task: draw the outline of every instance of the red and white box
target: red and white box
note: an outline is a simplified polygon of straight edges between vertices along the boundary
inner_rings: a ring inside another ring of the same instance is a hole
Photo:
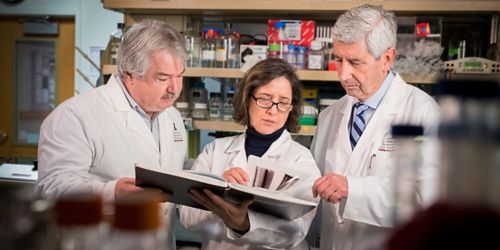
[[[315,39],[315,21],[309,20],[276,20],[268,19],[268,41],[272,39],[274,28],[274,22],[285,22],[286,26],[285,28],[285,32],[291,44],[310,47],[310,43]]]

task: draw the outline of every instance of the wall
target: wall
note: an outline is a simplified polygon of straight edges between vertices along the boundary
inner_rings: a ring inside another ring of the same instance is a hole
[[[107,44],[109,38],[109,34],[116,29],[116,23],[124,21],[123,14],[104,9],[100,0],[24,0],[22,3],[13,5],[0,2],[0,15],[40,15],[63,16],[75,16],[76,35],[75,44],[91,57],[91,47],[100,47],[104,48]],[[94,84],[97,80],[98,72],[94,70],[90,63],[87,61],[75,50],[75,67],[79,69],[86,75],[87,75]],[[92,88],[79,74],[75,72],[75,77],[74,81],[75,87],[75,92],[80,93],[86,92]],[[93,53],[97,66],[99,64],[97,53]]]

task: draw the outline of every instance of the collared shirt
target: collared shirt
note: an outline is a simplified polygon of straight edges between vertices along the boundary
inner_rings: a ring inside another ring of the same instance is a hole
[[[139,106],[131,96],[118,75],[115,75],[115,79],[119,84],[123,91],[130,105],[134,110],[138,112],[138,113],[145,122],[149,129],[152,133],[155,140],[159,147],[160,138],[159,133],[159,123],[158,118],[159,112],[153,113],[152,117],[150,118],[148,114]]]
[[[386,93],[391,84],[395,77],[395,73],[391,71],[390,70],[387,76],[381,86],[376,92],[376,93],[367,99],[363,104],[367,105],[369,108],[364,112],[363,117],[365,121],[365,125],[367,125],[375,112]],[[353,108],[353,110],[352,114],[357,114],[356,113],[356,108]],[[351,116],[351,120],[349,128],[351,127],[352,120],[352,115]],[[355,103],[359,102],[359,100],[358,99]]]

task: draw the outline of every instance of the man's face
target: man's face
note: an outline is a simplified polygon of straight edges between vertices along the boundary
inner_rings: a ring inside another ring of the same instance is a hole
[[[334,56],[339,78],[342,86],[346,91],[348,95],[352,96],[362,101],[365,101],[377,91],[382,84],[392,63],[395,53],[395,49],[391,48],[385,51],[378,61],[371,55],[369,53],[365,45],[364,41],[353,43],[345,43],[338,41],[334,41],[333,46],[333,54]]]
[[[184,62],[165,50],[163,50],[152,54],[149,63],[143,76],[127,73],[124,80],[125,85],[133,98],[144,111],[149,115],[151,115],[156,112],[160,112],[173,105],[175,101],[179,96],[182,89],[182,84],[184,68]]]

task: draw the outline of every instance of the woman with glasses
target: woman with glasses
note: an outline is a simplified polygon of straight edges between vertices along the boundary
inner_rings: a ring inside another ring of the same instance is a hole
[[[235,121],[247,127],[246,132],[240,135],[216,139],[206,146],[193,165],[193,170],[207,172],[221,176],[227,181],[252,186],[249,182],[247,162],[249,156],[254,155],[279,164],[285,168],[295,169],[301,173],[306,173],[294,184],[284,192],[297,198],[318,202],[313,197],[311,191],[313,180],[321,175],[309,150],[292,139],[290,133],[298,132],[299,128],[298,121],[302,113],[302,86],[293,68],[282,59],[267,59],[258,63],[246,73],[238,87],[234,102],[235,110],[234,117]],[[231,204],[207,190],[191,190],[190,193],[194,200],[210,210],[209,211],[188,207],[180,207],[180,222],[188,229],[201,235],[204,239],[202,249],[260,249],[264,248],[283,249],[308,249],[307,243],[304,239],[315,213],[316,209],[294,220],[286,220],[249,210],[250,200],[245,201],[238,205]]]

